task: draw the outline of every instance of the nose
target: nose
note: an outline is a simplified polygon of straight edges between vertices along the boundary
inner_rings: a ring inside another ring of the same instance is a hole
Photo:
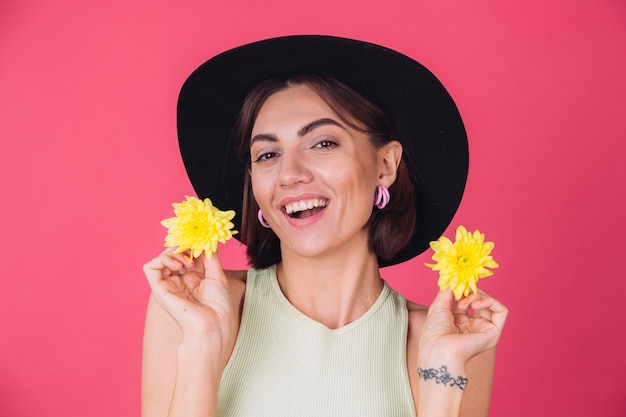
[[[302,183],[307,183],[311,181],[312,177],[310,166],[307,162],[306,157],[299,152],[295,151],[290,152],[285,152],[281,158],[281,162],[279,180],[279,185],[282,187],[287,187]]]

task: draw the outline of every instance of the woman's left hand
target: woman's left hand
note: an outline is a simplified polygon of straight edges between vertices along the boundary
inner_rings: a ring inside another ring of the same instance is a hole
[[[434,355],[463,365],[471,358],[487,350],[496,346],[501,335],[506,319],[508,311],[506,307],[494,298],[479,290],[479,294],[472,294],[466,298],[454,301],[452,291],[448,290],[439,292],[429,309],[423,328],[420,341],[420,355]]]

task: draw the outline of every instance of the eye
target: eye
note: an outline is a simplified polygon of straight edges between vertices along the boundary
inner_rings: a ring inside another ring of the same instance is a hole
[[[273,159],[278,156],[278,153],[274,152],[266,152],[258,156],[256,160],[254,160],[255,163],[267,161],[271,159]]]
[[[337,143],[331,140],[325,139],[323,139],[316,143],[315,148],[329,148],[337,145]]]

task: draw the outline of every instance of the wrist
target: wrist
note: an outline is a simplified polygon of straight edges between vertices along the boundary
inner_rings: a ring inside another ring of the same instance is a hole
[[[418,415],[427,417],[434,416],[458,416],[463,395],[468,383],[468,379],[465,372],[465,361],[459,359],[444,350],[434,350],[426,349],[420,351],[417,370],[419,391]]]
[[[204,338],[193,338],[183,337],[178,346],[177,353],[176,376],[170,407],[170,415],[190,416],[194,415],[215,415],[219,386],[223,370],[217,353]]]
[[[200,332],[183,332],[181,338],[179,342],[179,350],[198,350],[213,349],[214,340],[208,332],[204,333]]]
[[[417,373],[420,385],[431,386],[434,388],[438,385],[449,389],[452,388],[456,391],[464,391],[468,382],[466,371],[466,361],[460,358],[452,352],[446,349],[439,349],[428,347],[421,347],[419,352]]]
[[[456,390],[463,391],[466,389],[468,383],[468,379],[464,373],[458,373],[454,371],[451,372],[447,365],[443,364],[437,367],[424,367],[418,366],[417,371],[419,384],[422,385],[433,386],[427,384],[432,384],[439,385],[443,388],[448,387]]]
[[[212,341],[210,337],[199,335],[184,335],[179,344],[177,350],[177,360],[180,367],[186,367],[198,370],[202,369],[202,372],[206,372],[214,377],[219,377],[224,367],[222,363],[220,347],[215,345]]]
[[[424,369],[429,368],[438,368],[444,364],[451,372],[453,372],[460,374],[464,374],[467,361],[448,349],[425,346],[421,346],[419,351],[418,362],[418,366]]]

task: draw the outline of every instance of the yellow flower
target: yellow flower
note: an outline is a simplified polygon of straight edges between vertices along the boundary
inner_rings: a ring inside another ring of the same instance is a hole
[[[165,247],[179,246],[174,253],[182,253],[190,249],[192,258],[198,258],[203,251],[208,258],[217,250],[217,242],[224,243],[238,232],[233,230],[234,225],[231,221],[235,214],[234,210],[221,211],[214,207],[210,199],[206,198],[202,201],[195,197],[185,195],[186,201],[179,203],[173,203],[175,216],[164,220],[160,223],[169,229],[165,241]]]
[[[425,265],[440,273],[438,284],[441,291],[452,288],[455,297],[468,296],[470,291],[477,293],[477,281],[493,274],[488,268],[497,269],[499,265],[495,262],[490,254],[494,246],[494,242],[484,242],[484,235],[477,230],[472,233],[468,232],[464,226],[460,225],[457,229],[454,244],[447,238],[442,236],[436,241],[430,242],[430,246],[435,252],[432,258],[438,263]]]

